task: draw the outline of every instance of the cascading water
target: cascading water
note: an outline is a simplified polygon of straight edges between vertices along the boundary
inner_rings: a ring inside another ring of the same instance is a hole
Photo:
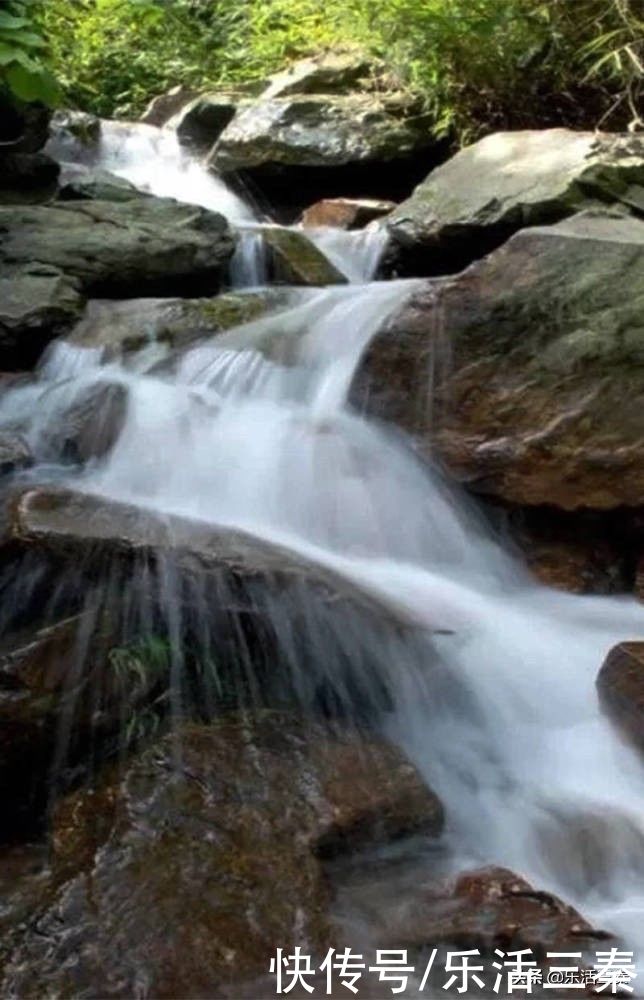
[[[378,253],[352,261],[352,241],[331,232],[318,237],[318,245],[363,284],[321,290],[294,291],[277,312],[187,350],[173,375],[160,377],[60,345],[43,370],[44,385],[17,390],[3,397],[0,419],[21,418],[34,444],[56,404],[53,382],[64,396],[98,380],[118,381],[129,389],[127,424],[110,456],[73,481],[76,488],[162,512],[245,529],[322,563],[405,611],[419,626],[407,664],[385,663],[394,703],[385,723],[390,736],[403,746],[447,806],[450,862],[455,869],[482,862],[506,865],[566,899],[605,929],[617,932],[644,959],[644,768],[601,715],[593,683],[604,655],[615,642],[644,636],[642,607],[629,599],[574,597],[538,586],[511,554],[503,550],[474,508],[434,469],[420,461],[400,434],[356,414],[347,401],[353,377],[368,340],[415,287],[414,282],[367,283]],[[160,193],[198,197],[227,214],[245,215],[217,182],[207,190],[198,166],[177,166],[173,151],[155,161],[155,176],[127,139],[127,156],[111,148],[103,164]]]

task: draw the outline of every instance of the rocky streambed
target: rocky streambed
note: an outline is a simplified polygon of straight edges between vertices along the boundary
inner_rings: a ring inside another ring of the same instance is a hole
[[[312,957],[316,992],[328,988],[320,965],[330,949],[351,948],[373,966],[377,949],[402,949],[410,965],[404,995],[444,991],[449,951],[479,951],[488,991],[495,985],[498,956],[528,948],[547,977],[557,952],[575,953],[588,971],[600,952],[629,948],[644,963],[643,862],[644,615],[641,606],[644,547],[644,220],[644,143],[639,137],[550,130],[492,135],[450,157],[415,100],[396,92],[381,67],[345,55],[304,62],[269,82],[261,94],[164,95],[139,124],[101,122],[76,112],[57,114],[47,129],[31,115],[22,140],[0,158],[0,453],[2,519],[0,694],[0,992],[9,997],[274,996],[270,960],[299,946]],[[374,974],[360,985],[365,996],[388,996],[392,986]],[[432,950],[439,960],[422,983]]]

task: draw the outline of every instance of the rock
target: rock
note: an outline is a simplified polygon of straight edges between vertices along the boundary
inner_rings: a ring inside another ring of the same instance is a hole
[[[456,270],[495,247],[521,227],[555,222],[594,202],[622,203],[640,211],[644,210],[644,139],[632,136],[557,129],[495,133],[464,149],[434,171],[392,214],[387,222],[393,239],[399,245],[398,262],[405,274],[435,274]]]
[[[7,370],[30,368],[36,363],[47,343],[67,330],[78,318],[82,312],[83,302],[77,280],[53,266],[36,262],[6,265],[0,269],[0,364]]]
[[[0,266],[15,265],[48,264],[77,279],[84,291],[99,295],[154,294],[162,289],[163,293],[192,294],[201,290],[211,292],[216,289],[234,247],[234,241],[226,220],[216,213],[170,200],[147,197],[124,202],[102,201],[59,203],[49,206],[0,207]]]
[[[6,152],[0,155],[0,203],[28,203],[46,200],[55,195],[60,166],[52,159],[43,153],[30,153]]]
[[[130,740],[124,728],[142,702],[152,701],[155,688],[161,685],[159,673],[141,669],[135,658],[136,643],[127,641],[127,633],[122,630],[122,620],[113,614],[114,608],[104,609],[92,594],[87,603],[89,609],[38,629],[26,628],[14,634],[5,633],[0,654],[0,795],[4,804],[0,824],[0,840],[39,832],[53,788],[64,785],[93,767],[116,737],[125,750]],[[126,669],[118,670],[115,652],[132,649]]]
[[[211,151],[209,163],[216,172],[233,181],[237,175],[281,210],[300,210],[318,198],[341,196],[392,198],[404,196],[420,175],[435,163],[442,149],[432,136],[431,122],[412,99],[395,93],[355,93],[344,96],[312,94],[291,97],[261,98],[239,112],[223,132]]]
[[[294,229],[273,226],[259,228],[267,251],[269,276],[273,281],[292,285],[321,286],[347,283],[347,279],[308,237]]]
[[[305,210],[300,219],[300,224],[305,227],[322,227],[326,226],[348,230],[360,229],[372,222],[385,216],[395,209],[397,203],[383,200],[338,198],[319,201]]]
[[[174,87],[167,92],[152,99],[140,119],[142,123],[154,126],[163,126],[189,102],[196,97],[196,91],[183,85],[179,85]]]
[[[184,350],[196,341],[259,318],[281,301],[279,292],[268,290],[259,292],[226,293],[214,298],[172,299],[89,300],[84,315],[67,338],[70,344],[101,350],[101,361],[111,361],[140,350],[152,343],[165,345],[175,350]]]
[[[364,814],[371,839],[374,800],[371,767],[384,776],[394,803],[409,790],[421,808],[422,787],[412,768],[394,750],[376,742],[328,732],[311,720],[292,718],[284,713],[229,717],[210,727],[187,725],[127,764],[125,772],[93,790],[81,791],[62,803],[54,813],[54,872],[64,881],[53,904],[45,902],[7,962],[2,993],[35,996],[45,989],[52,995],[133,996],[142,982],[152,996],[227,996],[227,989],[266,972],[277,948],[301,944],[307,952],[322,958],[332,943],[327,885],[315,854],[318,844],[341,822],[348,807],[350,828],[360,827]],[[334,769],[338,757],[349,780],[345,788]],[[425,808],[433,823],[435,802],[427,795]],[[377,792],[380,802],[388,795],[384,787]]]
[[[262,98],[268,100],[279,97],[307,94],[348,94],[358,89],[369,88],[375,81],[376,76],[382,74],[382,67],[359,51],[326,52],[313,58],[300,60],[294,63],[285,70],[271,77],[267,87],[261,94]]]
[[[638,534],[630,518],[625,518],[622,511],[603,513],[590,511],[562,512],[552,508],[519,508],[508,513],[508,526],[532,573],[545,585],[577,594],[593,593],[598,594],[627,593],[632,587],[632,552]]]
[[[612,944],[611,935],[594,927],[574,909],[552,894],[535,889],[528,881],[509,870],[493,866],[464,871],[452,877],[442,878],[428,865],[426,856],[410,858],[405,867],[382,854],[377,865],[359,857],[333,867],[328,875],[337,895],[334,914],[339,940],[362,952],[373,953],[373,949],[405,949],[408,963],[424,974],[431,951],[438,951],[424,992],[433,997],[442,993],[451,977],[446,970],[446,951],[474,950],[479,952],[484,995],[506,995],[506,988],[495,987],[502,956],[527,948],[542,971],[565,964],[553,957],[548,959],[548,952],[589,954]],[[459,976],[447,995],[457,995]]]
[[[127,504],[64,489],[28,489],[11,498],[7,541],[26,550],[37,550],[59,559],[70,560],[74,569],[81,572],[84,561],[91,574],[98,570],[102,553],[109,563],[115,558],[140,562],[172,559],[176,573],[185,573],[195,580],[223,573],[236,584],[236,607],[244,607],[243,585],[246,580],[256,591],[261,581],[269,589],[285,591],[291,586],[296,590],[306,590],[322,604],[339,608],[346,606],[395,627],[408,628],[418,625],[405,609],[386,605],[366,588],[360,588],[332,570],[311,561],[295,552],[246,532],[168,515],[161,516]]]
[[[168,127],[175,128],[180,143],[197,154],[206,153],[233,119],[244,99],[242,95],[235,93],[213,93],[202,95],[190,102],[176,115],[169,120]]]
[[[644,750],[644,642],[622,642],[611,649],[602,666],[597,679],[597,689],[602,708],[629,740],[639,748]]]
[[[19,434],[4,431],[0,431],[0,474],[4,474],[25,468],[33,464],[33,456],[28,444]]]
[[[475,490],[521,506],[549,505],[567,510],[641,507],[644,502],[644,352],[644,221],[604,211],[583,213],[553,226],[522,230],[486,259],[453,278],[426,284],[372,344],[353,392],[355,400],[398,422],[439,455],[457,479]]]
[[[76,163],[94,159],[97,154],[101,137],[102,126],[101,119],[90,113],[66,109],[54,112],[50,127],[50,135],[46,148],[46,152],[57,161],[68,161]]]
[[[48,136],[51,111],[39,102],[23,102],[11,96],[4,88],[0,98],[0,149],[5,152],[25,153],[29,154],[36,153],[45,145]]]
[[[125,179],[100,168],[94,168],[79,164],[63,163],[59,182],[60,186],[58,197],[62,200],[75,200],[128,201],[134,198],[144,198],[148,196]]]
[[[60,414],[45,430],[44,452],[49,460],[68,461],[83,464],[92,459],[102,458],[109,454],[119,437],[125,423],[127,414],[128,392],[123,384],[99,381],[81,391],[70,405],[64,408]]]

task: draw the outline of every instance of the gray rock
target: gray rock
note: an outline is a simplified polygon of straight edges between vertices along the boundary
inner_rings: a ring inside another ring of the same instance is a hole
[[[243,96],[236,93],[213,93],[202,95],[190,102],[177,114],[168,121],[167,128],[175,128],[179,141],[194,153],[206,153],[233,119],[238,109],[244,102]]]
[[[436,170],[393,212],[388,221],[390,232],[408,260],[406,270],[413,273],[436,273],[458,269],[521,227],[554,222],[570,215],[593,202],[619,202],[644,212],[644,139],[634,136],[553,129],[549,130],[495,133],[464,149]]]
[[[331,52],[309,59],[299,60],[283,71],[270,78],[267,88],[262,93],[262,99],[270,99],[305,94],[344,94],[368,87],[372,77],[382,73],[382,66],[358,51],[341,53]]]
[[[30,262],[21,264],[5,264],[0,270],[0,363],[4,369],[22,369],[31,367],[38,359],[47,343],[67,330],[79,317],[83,308],[83,300],[79,292],[79,282],[56,267],[44,264]]]
[[[83,317],[74,328],[68,338],[70,343],[83,347],[99,349],[103,361],[110,361],[141,350],[150,344],[161,344],[175,350],[183,350],[196,341],[258,318],[280,302],[280,293],[271,289],[255,293],[226,293],[214,298],[172,299],[89,300]]]
[[[128,201],[134,198],[148,197],[127,180],[100,168],[90,167],[80,164],[62,162],[59,182],[60,188],[58,196],[61,200],[79,200]]]
[[[405,426],[429,450],[435,450],[455,476],[475,490],[521,506],[554,505],[567,510],[582,508],[605,510],[644,505],[644,221],[614,212],[584,212],[552,226],[523,229],[488,257],[453,278],[428,283],[372,344],[355,391],[356,400],[371,385],[370,405]]]
[[[232,179],[237,175],[275,204],[303,208],[318,198],[345,195],[395,197],[409,190],[409,185],[435,162],[438,145],[432,136],[431,121],[411,98],[395,93],[357,93],[345,95],[309,94],[258,100],[239,112],[221,135],[211,151],[209,163],[216,172]]]
[[[216,290],[234,246],[234,240],[226,220],[216,213],[198,207],[150,197],[133,199],[124,203],[101,201],[59,203],[49,206],[0,207],[0,266],[44,264],[50,265],[77,279],[85,292],[125,295],[132,292],[153,293],[155,289],[181,294]]]
[[[5,431],[0,431],[0,473],[12,472],[30,466],[33,462],[33,455],[29,446],[25,440],[19,434]]]

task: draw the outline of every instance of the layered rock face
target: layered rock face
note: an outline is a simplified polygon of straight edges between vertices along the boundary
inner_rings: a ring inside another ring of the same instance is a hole
[[[402,272],[414,274],[436,274],[455,271],[501,243],[520,228],[556,222],[594,203],[618,204],[644,212],[644,140],[635,136],[571,131],[567,129],[554,130],[495,133],[464,149],[432,173],[392,214],[387,224],[394,243],[393,257]]]

